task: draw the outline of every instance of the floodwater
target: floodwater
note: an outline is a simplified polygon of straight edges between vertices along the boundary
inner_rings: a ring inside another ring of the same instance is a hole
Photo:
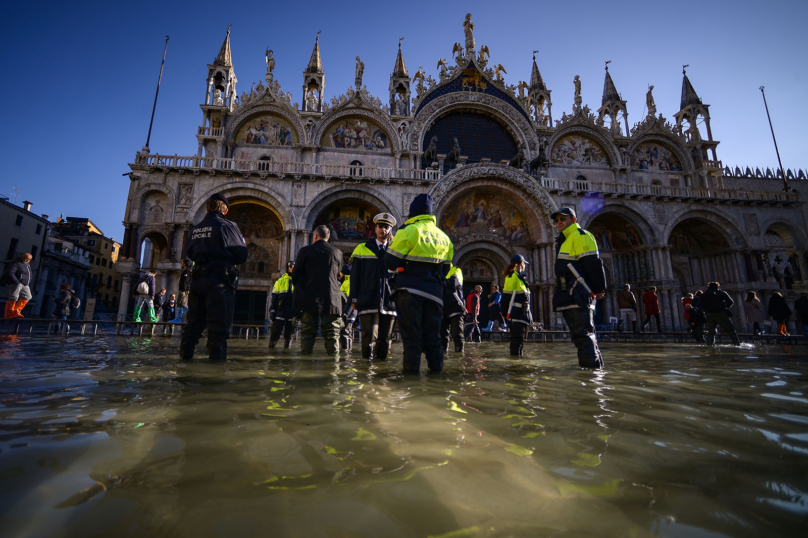
[[[604,344],[606,370],[578,370],[570,343],[527,345],[524,359],[506,357],[508,343],[469,345],[464,357],[450,352],[443,375],[401,376],[400,344],[394,345],[392,361],[372,364],[351,356],[337,361],[323,354],[301,357],[295,349],[268,354],[265,341],[231,340],[231,360],[225,365],[176,361],[177,338],[0,337],[0,537],[134,537],[515,537],[531,536],[641,537],[808,536],[808,346],[702,347],[691,345]]]

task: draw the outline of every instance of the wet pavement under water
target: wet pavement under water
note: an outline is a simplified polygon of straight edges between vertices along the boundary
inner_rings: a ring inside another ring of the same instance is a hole
[[[391,361],[370,364],[357,356],[328,357],[319,349],[311,356],[300,356],[297,346],[268,353],[266,341],[231,340],[228,364],[177,361],[177,339],[0,337],[0,536],[344,537],[668,536],[672,537],[769,536],[808,536],[808,346],[708,347],[691,345],[603,344],[606,368],[597,372],[578,369],[570,343],[527,345],[525,358],[507,357],[507,343],[470,345],[464,355],[448,354],[443,375],[401,376],[401,345],[395,344]]]

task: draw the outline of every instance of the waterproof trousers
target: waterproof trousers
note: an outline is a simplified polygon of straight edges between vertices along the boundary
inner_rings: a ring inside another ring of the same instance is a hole
[[[288,348],[290,344],[291,338],[294,328],[294,320],[286,320],[275,318],[272,325],[270,335],[269,347],[274,348],[279,340],[282,333],[284,338],[284,344],[285,348]]]
[[[706,344],[710,345],[714,345],[716,333],[716,327],[720,326],[723,332],[727,334],[731,339],[734,345],[739,346],[741,343],[730,317],[726,311],[722,311],[720,312],[709,312],[705,313],[707,319],[706,326],[707,331],[706,338]]]
[[[403,372],[408,373],[418,373],[420,369],[421,355],[425,354],[429,370],[433,372],[441,372],[443,367],[443,348],[441,344],[440,328],[443,316],[443,305],[421,296],[415,295],[405,290],[397,290],[395,299],[399,320],[399,326],[404,350],[403,363]]]
[[[343,328],[340,332],[340,349],[348,351],[352,349],[354,333],[354,324],[352,320],[343,318]]]
[[[312,354],[318,330],[321,329],[322,335],[325,339],[325,346],[326,352],[330,355],[335,355],[339,354],[338,338],[343,325],[341,316],[330,314],[320,314],[316,312],[305,312],[301,314],[301,354]]]
[[[386,360],[391,343],[393,327],[395,322],[396,316],[387,315],[376,313],[364,314],[359,316],[361,328],[362,358],[369,359]]]
[[[694,338],[697,343],[704,343],[704,325],[700,324],[690,323],[690,330]]]
[[[574,308],[562,311],[566,323],[570,329],[571,339],[578,351],[578,356],[579,366],[585,368],[601,368],[603,365],[603,360],[597,342],[593,320],[593,311],[589,309]]]
[[[448,318],[444,317],[441,326],[441,344],[444,350],[444,353],[448,352],[450,339],[454,341],[454,348],[456,352],[462,353],[464,350],[464,322],[462,314],[458,314]]]
[[[471,342],[481,343],[481,329],[478,323],[474,323],[475,319],[473,315],[467,312],[466,316],[467,338],[469,338]]]
[[[509,334],[510,338],[510,356],[522,356],[523,354],[524,341],[528,328],[527,324],[512,320],[510,324],[510,330]]]
[[[223,283],[219,283],[196,290],[192,289],[189,295],[189,301],[188,322],[183,328],[180,346],[180,357],[184,360],[189,360],[193,358],[195,348],[201,338],[203,332],[207,327],[207,347],[210,361],[226,361],[227,355],[227,342],[233,318],[236,292],[231,285]]]

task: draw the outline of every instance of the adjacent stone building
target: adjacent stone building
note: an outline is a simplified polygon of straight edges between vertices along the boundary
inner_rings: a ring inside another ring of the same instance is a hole
[[[549,326],[561,324],[549,307],[554,283],[555,232],[548,216],[559,206],[575,207],[581,224],[597,235],[611,290],[628,282],[641,291],[654,284],[659,290],[664,325],[669,329],[684,326],[680,297],[718,279],[740,305],[746,290],[756,290],[764,301],[776,290],[790,297],[806,287],[806,211],[801,200],[808,192],[804,171],[786,171],[786,179],[770,170],[725,167],[718,157],[709,112],[684,72],[680,110],[670,122],[657,112],[651,86],[646,97],[647,115],[631,126],[628,111],[606,67],[602,100],[595,112],[581,101],[581,77],[576,76],[560,115],[553,116],[552,90],[545,86],[534,54],[530,82],[506,83],[503,66],[489,58],[487,46],[476,47],[470,15],[463,24],[464,42],[455,44],[450,61],[441,60],[435,78],[421,70],[410,76],[400,45],[392,63],[388,96],[373,96],[363,87],[364,65],[357,57],[355,86],[327,100],[319,37],[303,71],[303,103],[294,103],[273,75],[276,57],[267,50],[267,77],[239,95],[228,34],[208,72],[206,96],[197,133],[198,153],[191,156],[153,154],[145,147],[129,166],[131,183],[124,220],[126,230],[118,267],[123,275],[123,297],[129,297],[131,283],[142,267],[154,267],[169,290],[175,289],[189,228],[203,217],[206,198],[218,191],[232,200],[229,217],[238,223],[249,245],[249,258],[243,269],[236,310],[236,321],[264,322],[268,291],[289,258],[310,241],[311,230],[318,224],[332,225],[335,245],[348,255],[358,242],[373,235],[372,215],[387,210],[403,224],[410,201],[422,191],[435,196],[438,223],[455,241],[455,264],[463,268],[467,286],[503,282],[501,271],[515,252],[528,258],[535,316]],[[597,317],[602,324],[618,312],[613,292],[598,304]],[[120,314],[129,312],[122,300]]]
[[[39,277],[42,257],[49,225],[47,215],[38,215],[31,212],[32,202],[24,201],[22,207],[10,201],[8,197],[0,196],[0,275],[5,270],[8,264],[19,258],[25,253],[29,253],[34,257],[29,265],[32,273],[30,288],[33,295],[32,299],[25,307],[23,314],[30,317],[41,308],[41,299],[37,293],[37,281]],[[0,291],[0,306],[5,307],[9,292],[7,286],[1,286]]]

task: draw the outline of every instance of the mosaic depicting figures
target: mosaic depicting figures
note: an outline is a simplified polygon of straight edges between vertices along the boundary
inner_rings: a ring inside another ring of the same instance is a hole
[[[230,207],[227,218],[238,224],[248,246],[248,258],[241,270],[256,276],[268,275],[279,270],[278,259],[283,237],[283,227],[280,221],[273,211],[258,204],[233,202]]]
[[[270,115],[262,115],[253,118],[240,128],[236,136],[236,143],[250,145],[291,146],[295,143],[295,136],[292,127],[283,119]]]
[[[588,228],[595,237],[599,250],[604,251],[625,251],[642,245],[643,241],[640,235],[631,223],[622,219],[614,219],[610,222],[602,221],[598,219]]]
[[[457,240],[468,234],[488,235],[494,238],[511,243],[530,242],[530,235],[526,218],[507,196],[483,192],[472,192],[464,195],[453,201],[440,218],[440,226],[453,240]]]
[[[346,149],[356,149],[382,151],[389,150],[390,144],[387,134],[375,124],[363,118],[348,118],[336,122],[330,126],[324,135],[322,142],[322,146]]]
[[[727,248],[727,244],[723,237],[717,233],[704,227],[697,230],[692,230],[678,227],[673,230],[669,239],[669,244],[672,254],[694,254],[704,252],[715,252],[719,250]]]
[[[568,135],[561,138],[553,147],[551,154],[551,158],[552,162],[563,165],[591,166],[596,167],[607,167],[609,164],[604,150],[590,139],[577,135]]]
[[[671,151],[664,146],[656,143],[642,143],[632,152],[632,166],[639,169],[655,170],[676,171],[681,170],[681,164]]]
[[[364,241],[375,236],[375,227],[372,218],[382,211],[371,204],[358,200],[351,199],[333,204],[321,213],[316,220],[315,225],[324,224],[330,226],[332,232],[339,240],[354,241]]]

